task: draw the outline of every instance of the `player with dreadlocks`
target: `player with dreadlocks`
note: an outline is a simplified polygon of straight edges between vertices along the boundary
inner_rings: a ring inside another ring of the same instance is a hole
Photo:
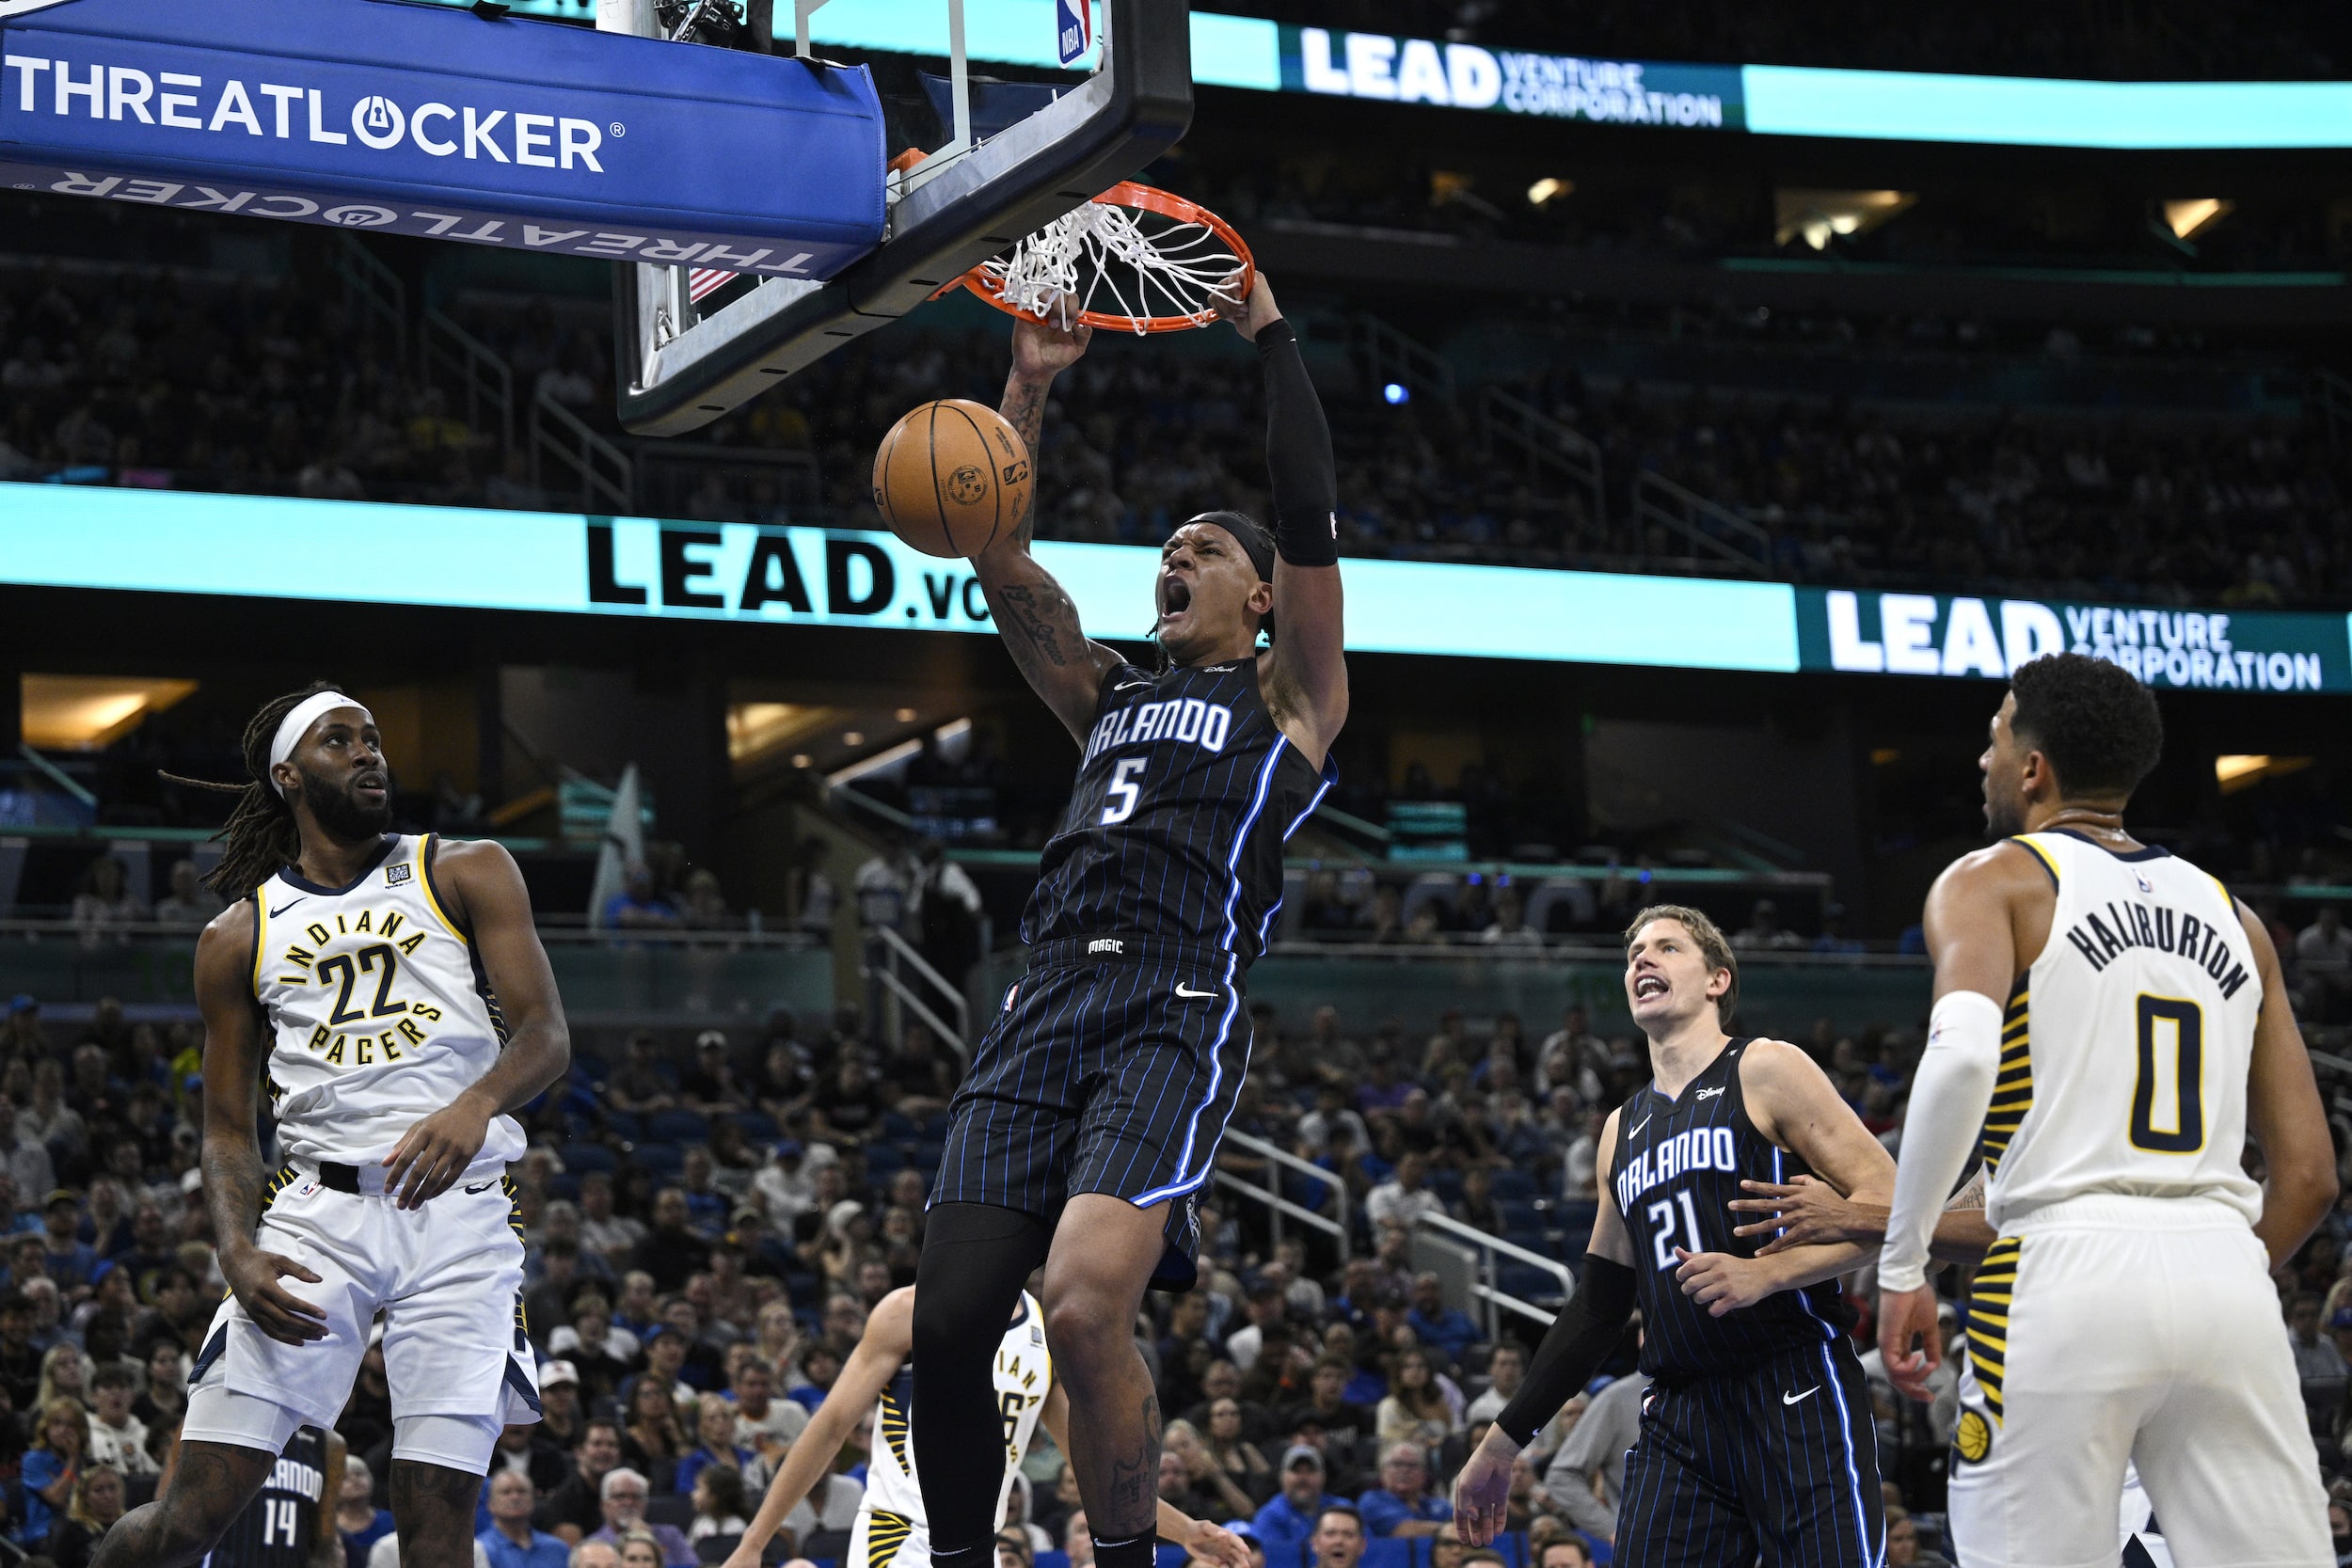
[[[265,704],[244,736],[247,772],[211,884],[238,900],[206,927],[197,946],[196,984],[206,1030],[203,1185],[230,1294],[216,1313],[196,1364],[176,1468],[161,1498],[125,1515],[100,1544],[96,1568],[177,1568],[203,1558],[260,1489],[300,1426],[332,1426],[346,1401],[379,1310],[394,1421],[390,1495],[406,1568],[470,1568],[477,1492],[503,1425],[538,1419],[535,1370],[522,1320],[523,1249],[503,1169],[526,1143],[511,1113],[564,1074],[570,1057],[566,1025],[518,868],[498,843],[450,844],[390,832],[389,776],[377,728],[362,704],[323,683]],[[285,1164],[266,1175],[257,1141],[257,1090],[266,1082]]]

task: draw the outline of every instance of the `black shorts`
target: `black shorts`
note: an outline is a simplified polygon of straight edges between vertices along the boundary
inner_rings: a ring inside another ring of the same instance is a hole
[[[1746,1371],[1654,1384],[1645,1396],[1638,1439],[1628,1454],[1615,1538],[1615,1561],[1625,1568],[1747,1568],[1760,1560],[1767,1568],[1867,1568],[1883,1560],[1883,1512],[1873,1417],[1865,1375],[1850,1342],[1841,1336],[1832,1342],[1788,1351]]]
[[[1015,1209],[1054,1220],[1073,1194],[1107,1193],[1143,1208],[1167,1203],[1167,1251],[1152,1283],[1164,1290],[1185,1290],[1195,1283],[1199,1196],[1208,1183],[1216,1149],[1246,1073],[1249,1038],[1238,965],[1232,955],[1116,935],[1047,943],[1033,951],[1025,975],[1008,991],[956,1098],[932,1203],[969,1202]]]

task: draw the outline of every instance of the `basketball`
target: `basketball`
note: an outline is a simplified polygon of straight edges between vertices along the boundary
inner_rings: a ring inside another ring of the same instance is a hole
[[[945,558],[966,558],[978,553],[1014,528],[1030,504],[1033,479],[1028,453],[1020,434],[996,412],[967,399],[946,399],[920,404],[899,420],[880,444],[873,470],[873,499],[884,521],[902,541],[923,553]]]

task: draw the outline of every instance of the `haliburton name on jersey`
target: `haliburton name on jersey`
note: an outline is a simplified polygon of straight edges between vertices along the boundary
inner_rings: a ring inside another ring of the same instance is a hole
[[[2233,998],[2249,978],[2248,970],[2233,948],[2224,931],[2190,913],[2164,905],[2131,901],[2120,906],[2110,900],[2106,906],[2106,921],[2096,911],[2088,912],[2065,933],[2067,940],[2097,973],[2130,948],[2144,948],[2190,958],[2216,981],[2225,998]]]

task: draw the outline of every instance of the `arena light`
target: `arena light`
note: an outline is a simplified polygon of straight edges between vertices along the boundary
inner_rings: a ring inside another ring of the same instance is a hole
[[[2234,209],[2234,202],[2227,199],[2208,198],[2167,200],[2163,204],[2164,220],[2174,237],[2185,242],[2195,239],[2212,228]]]
[[[1815,251],[1824,250],[1833,238],[1851,238],[1878,228],[1917,202],[1917,194],[1890,190],[1839,190],[1783,188],[1774,190],[1776,245],[1785,245],[1799,237]]]
[[[1573,181],[1549,176],[1534,181],[1527,189],[1527,198],[1532,206],[1540,209],[1572,194],[1577,189]]]
[[[198,682],[182,679],[38,674],[28,673],[21,678],[23,739],[40,750],[87,752],[100,750],[131,732],[151,716],[167,710],[198,689]]]
[[[1383,397],[1385,402],[1391,405],[1400,405],[1409,403],[1411,394],[1408,388],[1398,382],[1388,382],[1383,388]]]
[[[2225,795],[2234,794],[2271,779],[2300,771],[2312,766],[2312,758],[2306,756],[2275,756],[2264,754],[2220,754],[2215,758],[2215,774],[2220,792]]]

